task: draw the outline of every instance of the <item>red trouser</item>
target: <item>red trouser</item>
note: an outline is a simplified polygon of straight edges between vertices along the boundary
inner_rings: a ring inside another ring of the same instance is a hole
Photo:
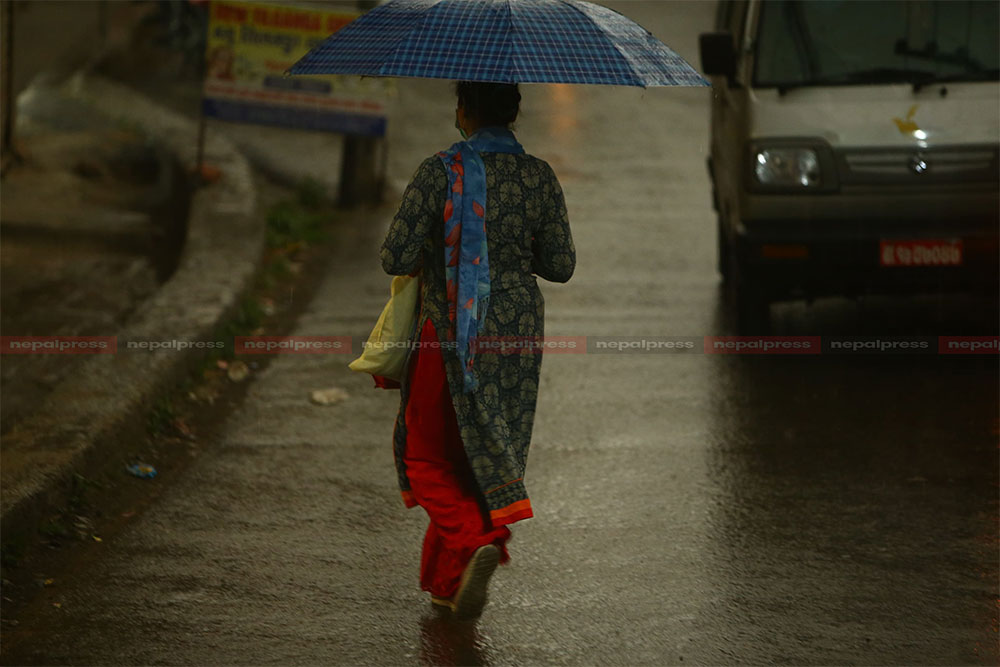
[[[441,350],[434,345],[413,350],[410,371],[410,388],[405,413],[407,438],[404,462],[413,497],[426,511],[430,519],[423,545],[420,576],[422,589],[437,597],[450,598],[455,594],[463,571],[477,547],[493,543],[501,549],[501,564],[510,560],[505,545],[511,531],[505,526],[494,528],[480,500],[480,493],[469,464],[460,435],[448,385]],[[437,343],[438,339],[434,326],[428,318],[421,333],[421,343]]]

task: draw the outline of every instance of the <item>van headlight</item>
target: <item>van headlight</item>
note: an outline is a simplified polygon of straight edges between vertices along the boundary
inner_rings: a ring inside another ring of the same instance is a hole
[[[764,192],[771,191],[793,192],[798,191],[828,191],[836,188],[835,168],[832,152],[826,145],[790,145],[786,143],[754,143],[750,147],[750,185],[752,190]]]
[[[758,182],[764,185],[815,187],[820,184],[820,171],[818,158],[814,150],[810,149],[775,148],[758,150],[754,157],[754,173]]]

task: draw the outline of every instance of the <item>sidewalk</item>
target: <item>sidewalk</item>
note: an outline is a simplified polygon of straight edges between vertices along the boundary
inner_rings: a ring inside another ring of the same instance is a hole
[[[424,514],[404,509],[392,471],[390,435],[399,392],[374,390],[370,378],[347,370],[348,354],[280,354],[254,376],[246,397],[183,475],[159,477],[148,484],[164,489],[156,504],[102,544],[91,544],[88,569],[57,580],[23,618],[21,626],[5,632],[6,664],[198,664],[409,664],[420,650],[417,637],[403,641],[428,606],[415,581]],[[291,335],[366,334],[385,299],[387,280],[374,259],[393,206],[345,217],[333,230],[332,253],[318,291]],[[348,398],[329,407],[311,404],[310,391],[334,387],[347,391]],[[19,646],[37,648],[29,630],[43,628],[49,639],[44,657],[21,652]]]
[[[207,121],[205,163],[222,171],[222,181],[190,193],[184,174],[194,168],[201,86],[188,68],[178,66],[180,55],[153,45],[141,28],[129,38],[125,11],[113,29],[112,47],[95,66],[98,73],[79,74],[60,86],[29,95],[21,116],[19,134],[40,158],[63,149],[47,147],[45,133],[65,132],[63,162],[72,157],[70,170],[55,180],[52,169],[25,180],[25,170],[13,170],[4,183],[3,229],[8,265],[22,271],[4,271],[5,335],[116,335],[119,340],[151,338],[191,341],[205,338],[234,312],[257,271],[264,246],[264,212],[258,209],[253,171],[290,187],[312,178],[332,197],[338,186],[343,138],[336,135]],[[32,528],[45,509],[67,494],[71,476],[106,458],[123,442],[145,438],[145,421],[157,397],[186,374],[204,353],[161,351],[150,354],[5,356],[5,390],[17,386],[16,398],[3,402],[2,525],[5,538]],[[65,181],[105,178],[114,159],[100,161],[116,140],[126,137],[177,171],[173,179],[160,177],[142,196],[150,215],[120,211],[134,205],[137,196],[120,179],[107,182],[103,191],[84,195],[102,202],[91,214],[63,196]],[[82,262],[64,239],[82,237],[89,241],[126,247],[131,253],[99,275],[100,261]],[[69,306],[53,308],[52,299],[38,300],[40,276],[32,272],[39,256],[66,258],[48,290]],[[35,253],[12,255],[21,248],[9,241],[19,219],[31,219]],[[21,319],[9,321],[10,303],[45,304],[33,311],[16,310]],[[67,208],[66,223],[54,228],[53,206]],[[98,299],[108,302],[91,314],[91,304]],[[73,282],[86,285],[84,289],[64,289]],[[54,194],[39,197],[44,183]]]

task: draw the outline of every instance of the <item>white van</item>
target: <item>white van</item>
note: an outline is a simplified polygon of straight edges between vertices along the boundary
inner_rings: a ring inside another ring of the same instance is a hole
[[[956,0],[720,0],[714,33],[700,35],[702,70],[713,79],[713,94],[709,166],[718,221],[719,265],[742,330],[766,329],[770,303],[780,300],[899,291],[976,290],[996,295],[998,287],[998,220],[1000,216],[1000,87],[999,80],[1000,2]]]

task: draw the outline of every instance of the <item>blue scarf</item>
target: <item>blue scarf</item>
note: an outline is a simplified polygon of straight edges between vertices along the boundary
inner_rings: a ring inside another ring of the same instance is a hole
[[[445,253],[445,273],[450,322],[454,330],[458,357],[463,369],[464,390],[468,392],[476,387],[477,382],[473,372],[474,349],[476,337],[485,320],[490,294],[489,264],[485,222],[486,186],[485,169],[480,152],[522,154],[524,150],[511,131],[501,126],[480,129],[465,141],[456,143],[449,149],[438,154],[445,166],[449,182],[449,194],[444,213]]]

